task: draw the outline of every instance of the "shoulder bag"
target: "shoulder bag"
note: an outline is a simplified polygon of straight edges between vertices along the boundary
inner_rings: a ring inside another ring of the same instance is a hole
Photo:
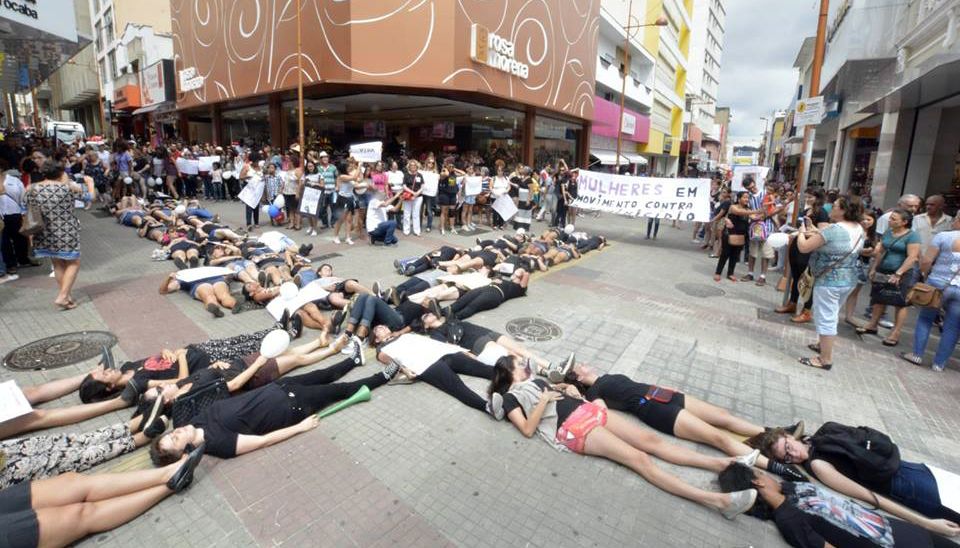
[[[841,263],[849,257],[859,246],[864,237],[863,232],[849,251],[839,259],[830,264],[827,268],[816,274],[813,274],[811,268],[808,267],[800,276],[798,283],[799,296],[800,300],[806,302],[810,299],[815,281],[815,279],[821,277],[835,269]]]
[[[31,186],[25,197],[25,201],[27,206],[20,229],[20,234],[24,236],[30,236],[41,232],[44,228],[44,222],[41,210],[35,200],[35,188]]]
[[[901,307],[907,305],[906,296],[902,289],[906,281],[902,278],[899,286],[894,284],[890,283],[889,279],[892,275],[879,272],[874,272],[871,281],[871,301],[890,306]],[[908,236],[912,231],[908,230],[904,235],[893,240],[890,246],[884,246],[884,251],[876,263],[879,267],[891,247]]]
[[[908,304],[916,306],[938,310],[942,308],[942,303],[943,291],[925,282],[916,282],[910,289],[907,294],[906,300]],[[951,278],[945,286],[950,286],[960,273],[959,269]]]

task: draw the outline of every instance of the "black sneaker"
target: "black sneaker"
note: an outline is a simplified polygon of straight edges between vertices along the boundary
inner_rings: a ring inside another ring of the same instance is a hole
[[[139,385],[137,380],[131,377],[120,394],[121,399],[129,405],[133,405],[139,398],[142,393],[143,388]]]
[[[197,268],[199,265],[199,257],[190,257],[189,259],[189,263],[191,268]]]
[[[116,366],[114,358],[112,352],[108,346],[105,345],[101,347],[101,359],[100,363],[104,366],[105,369],[114,369]]]
[[[806,477],[795,465],[788,465],[777,460],[769,459],[767,469],[770,472],[779,476],[788,481],[795,482],[800,482],[807,481]]]
[[[162,415],[157,417],[153,422],[148,424],[143,430],[144,435],[149,439],[154,439],[163,434],[166,430],[168,425],[168,420]]]
[[[304,257],[308,258],[313,248],[313,244],[305,244],[300,246],[300,252],[299,254]]]
[[[214,303],[210,303],[204,308],[209,312],[216,318],[221,318],[225,315],[222,310],[218,304]]]
[[[178,493],[187,488],[192,482],[195,470],[203,456],[206,443],[201,443],[198,447],[194,448],[188,455],[188,457],[167,483],[167,487],[173,492]]]
[[[285,330],[288,328],[290,319],[290,313],[288,309],[284,309],[280,319],[278,321],[279,327]]]
[[[302,333],[303,329],[303,320],[301,314],[294,314],[291,318],[287,330],[290,335],[292,339],[296,339],[300,337]]]
[[[804,429],[805,425],[803,420],[800,420],[792,425],[783,429],[796,439],[800,439],[804,433]]]
[[[351,358],[356,365],[361,366],[365,365],[365,348],[362,341],[355,335],[351,337],[352,351]]]
[[[183,270],[188,268],[188,266],[186,262],[179,258],[175,258],[173,259],[172,259],[175,265],[178,270]]]
[[[333,315],[331,329],[333,333],[339,333],[341,325],[346,316],[343,310],[339,310]]]
[[[150,406],[148,411],[141,416],[141,420],[138,426],[138,430],[145,433],[147,427],[151,426],[158,419],[163,408],[163,403],[162,398],[158,393],[157,397]]]
[[[400,305],[400,297],[395,287],[389,287],[386,292],[384,299],[391,303],[396,307]]]

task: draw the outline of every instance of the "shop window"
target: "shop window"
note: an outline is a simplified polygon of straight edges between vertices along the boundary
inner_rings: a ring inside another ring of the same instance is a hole
[[[563,159],[567,164],[573,166],[577,164],[576,159],[577,149],[582,131],[582,125],[558,120],[543,116],[537,116],[535,123],[535,131],[533,148],[534,152],[534,168],[539,169],[547,165],[555,165],[559,159]]]

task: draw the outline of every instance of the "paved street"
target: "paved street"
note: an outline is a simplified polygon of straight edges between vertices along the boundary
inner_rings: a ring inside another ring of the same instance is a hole
[[[319,428],[282,444],[230,461],[206,458],[190,491],[169,498],[132,523],[80,543],[101,546],[553,546],[785,546],[773,526],[743,515],[734,521],[657,490],[626,469],[599,459],[555,452],[539,439],[524,439],[515,429],[471,410],[429,386],[418,384],[377,389],[372,400],[325,419]],[[764,425],[780,425],[804,418],[810,432],[825,419],[870,425],[890,433],[907,459],[928,461],[948,469],[960,470],[959,364],[954,360],[942,375],[908,365],[874,338],[859,343],[844,326],[832,372],[804,368],[795,360],[814,339],[812,327],[797,327],[767,312],[781,300],[774,287],[712,282],[713,263],[689,243],[690,232],[663,224],[659,241],[645,241],[640,233],[644,222],[604,216],[582,219],[578,228],[609,235],[614,246],[536,278],[527,296],[475,317],[480,324],[502,331],[510,319],[536,316],[559,324],[562,337],[530,345],[555,361],[576,350],[579,360],[647,382],[676,387]],[[155,290],[171,264],[150,261],[151,245],[109,219],[83,213],[83,265],[76,290],[81,306],[72,312],[54,312],[55,285],[45,268],[22,271],[23,279],[0,287],[0,354],[39,338],[72,331],[105,329],[119,336],[118,358],[138,358],[168,347],[265,328],[272,324],[265,311],[255,310],[214,320],[183,293],[162,297]],[[339,275],[399,283],[391,265],[393,258],[418,254],[442,242],[436,231],[421,238],[407,238],[395,249],[335,246],[322,234],[312,255],[343,254],[329,259]],[[93,366],[87,363],[75,367],[28,373],[0,372],[0,379],[29,384],[65,376]],[[660,463],[695,485],[716,490],[713,474]],[[144,449],[99,467],[102,472],[148,466]],[[241,206],[233,203],[214,206],[232,226],[240,226]],[[119,412],[70,428],[85,430],[127,419]],[[379,366],[370,362],[347,378],[367,376]],[[672,440],[714,455],[714,449]],[[48,406],[77,403],[70,396]],[[483,391],[484,383],[471,378],[469,385]],[[446,237],[466,244],[464,236]]]

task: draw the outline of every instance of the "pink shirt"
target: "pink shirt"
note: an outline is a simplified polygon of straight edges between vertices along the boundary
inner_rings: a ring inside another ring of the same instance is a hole
[[[379,192],[386,192],[387,186],[387,175],[384,171],[379,173],[374,173],[370,176],[373,183],[374,188]]]

